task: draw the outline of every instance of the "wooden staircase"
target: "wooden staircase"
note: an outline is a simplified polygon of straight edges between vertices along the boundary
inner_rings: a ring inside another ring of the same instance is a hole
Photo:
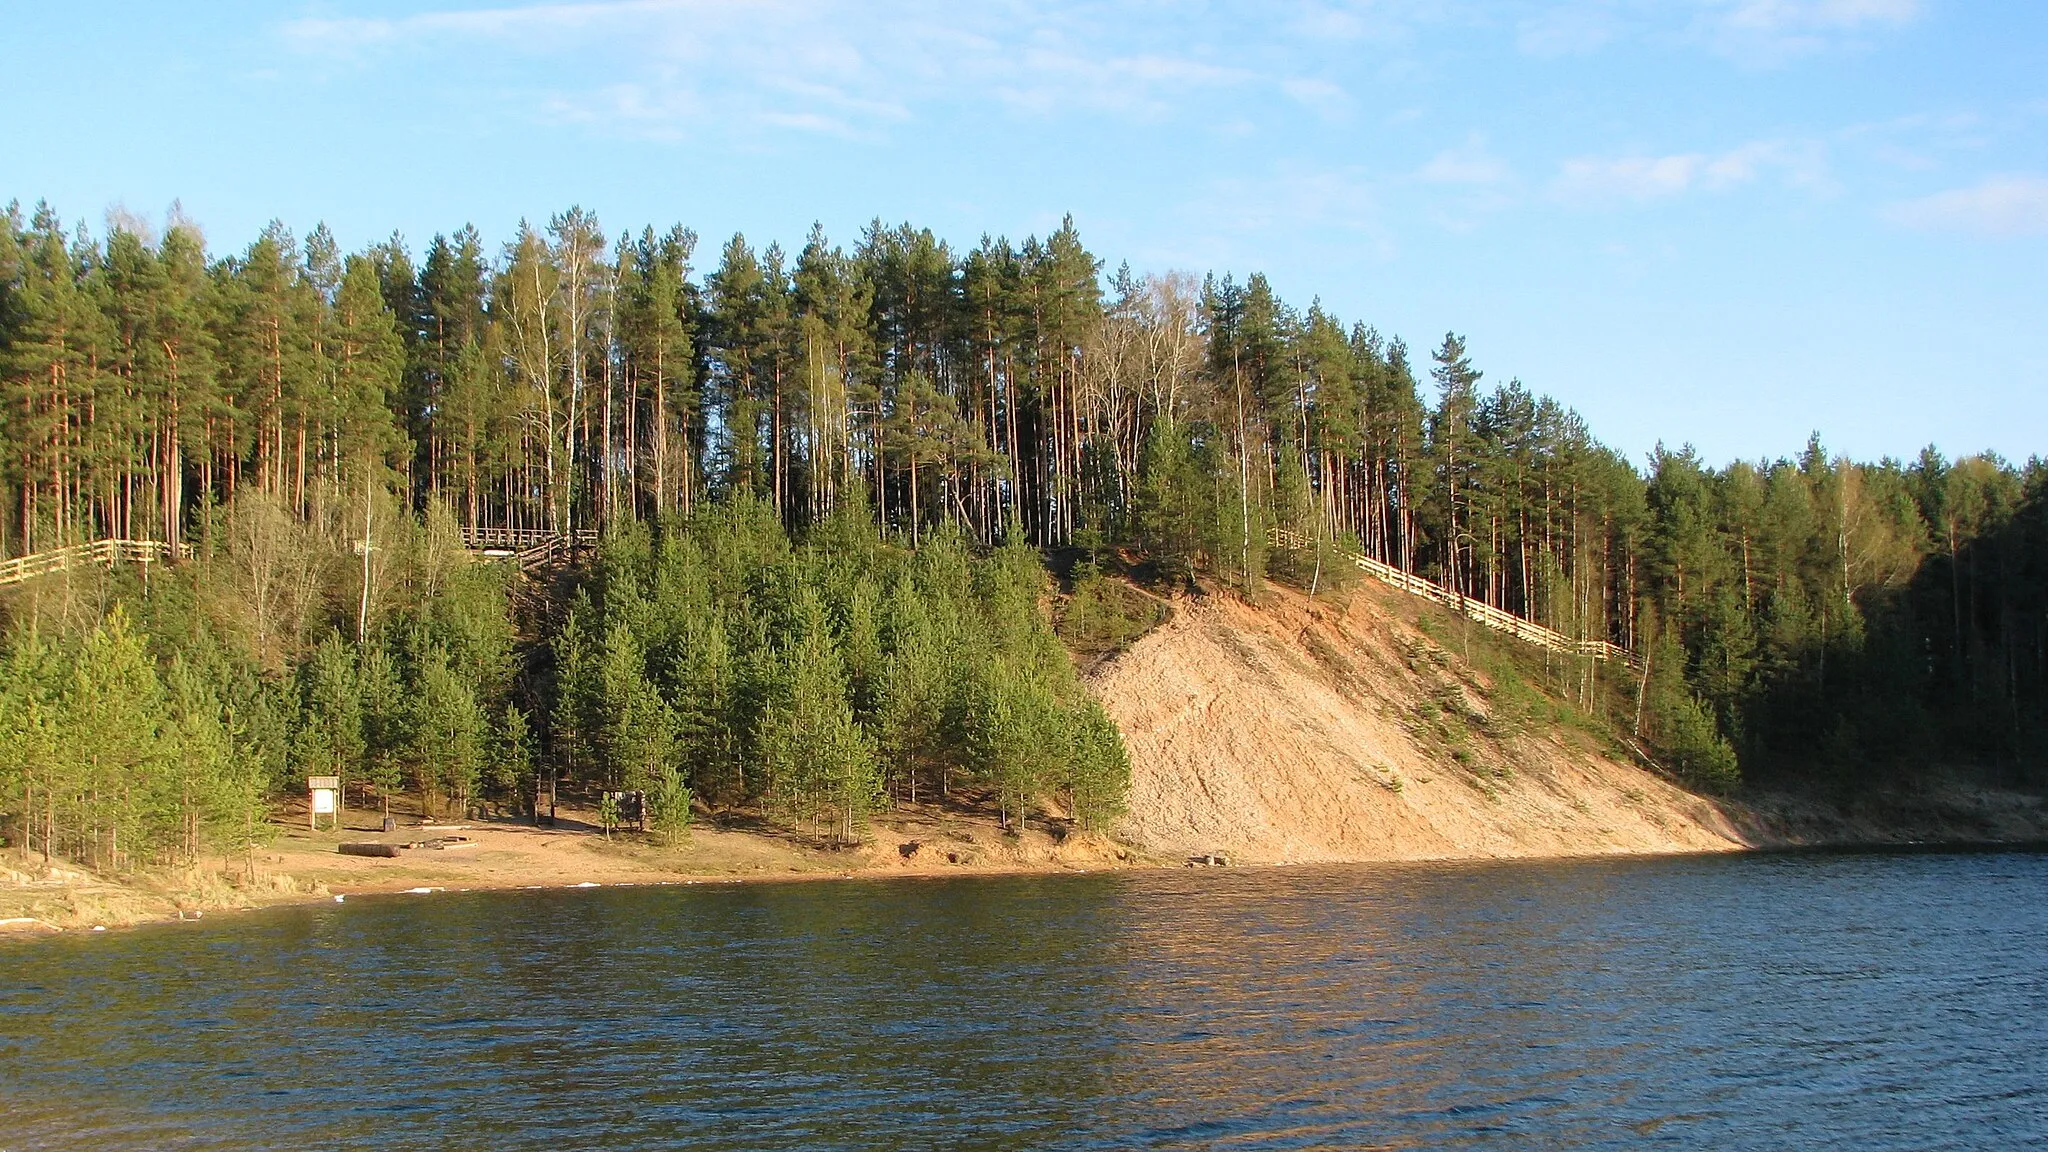
[[[1439,584],[1380,561],[1342,547],[1334,549],[1361,570],[1385,584],[1445,606],[1482,625],[1561,654],[1621,663],[1633,669],[1640,669],[1640,659],[1627,649],[1604,640],[1576,639],[1458,593]],[[1275,528],[1269,533],[1275,544],[1292,549],[1305,550],[1315,548],[1315,540],[1290,530]]]
[[[523,633],[531,637],[550,634],[561,622],[567,586],[563,583],[566,567],[579,553],[596,547],[599,533],[589,528],[561,534],[539,529],[465,528],[462,532],[463,547],[485,559],[511,560],[517,571],[509,587],[513,615]]]

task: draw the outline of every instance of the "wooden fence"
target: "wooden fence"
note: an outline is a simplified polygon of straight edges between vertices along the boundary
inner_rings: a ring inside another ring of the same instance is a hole
[[[1559,653],[1607,661],[1616,661],[1637,669],[1638,658],[1626,649],[1604,640],[1576,639],[1461,594],[1439,584],[1376,559],[1337,546],[1336,551],[1361,570],[1385,584],[1446,606],[1483,625]],[[1278,527],[1271,532],[1274,542],[1285,547],[1305,550],[1315,547],[1313,539]]]
[[[0,562],[0,586],[15,584],[37,577],[84,565],[110,567],[119,562],[146,564],[191,557],[191,546],[181,544],[174,547],[167,542],[150,540],[106,539],[42,551]]]
[[[86,565],[110,567],[117,563],[150,564],[176,559],[188,559],[193,555],[191,545],[151,540],[105,539],[42,551],[0,562],[0,587]],[[543,566],[578,551],[596,546],[598,537],[594,530],[557,533],[536,529],[463,529],[462,542],[466,550],[513,559],[523,567]]]
[[[1434,582],[1356,552],[1339,548],[1338,553],[1364,572],[1387,585],[1443,605],[1480,624],[1558,653],[1640,666],[1636,655],[1605,640],[1576,639],[1463,595]],[[83,565],[110,567],[119,562],[146,564],[191,557],[191,547],[152,540],[108,539],[73,545],[0,561],[0,587]],[[539,529],[463,529],[462,538],[465,549],[512,558],[523,567],[542,566],[597,543],[597,534],[589,529],[560,534]],[[1312,539],[1284,529],[1273,529],[1273,541],[1287,548],[1308,549],[1314,547]]]

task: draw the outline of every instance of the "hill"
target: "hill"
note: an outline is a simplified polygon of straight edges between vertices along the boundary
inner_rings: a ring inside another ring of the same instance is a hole
[[[1114,830],[1123,841],[1159,857],[1219,853],[1239,863],[1288,863],[1690,852],[1812,845],[2039,841],[2048,837],[2048,816],[2038,795],[1965,774],[1833,791],[1745,791],[1738,800],[1695,794],[1639,761],[1623,735],[1538,688],[1545,669],[1542,653],[1467,627],[1446,612],[1377,586],[1362,586],[1341,609],[1275,584],[1259,607],[1225,595],[1181,600],[1171,620],[1091,671],[1089,688],[1122,730],[1133,771],[1129,810]]]
[[[1361,588],[1341,610],[1276,585],[1263,607],[1220,595],[1182,603],[1172,620],[1093,672],[1090,687],[1123,732],[1133,772],[1130,810],[1116,832],[1141,848],[1163,854],[1219,852],[1245,862],[1301,862],[1730,850],[1744,845],[1744,834],[1720,807],[1615,754],[1592,729],[1562,723],[1562,712],[1502,671],[1489,676],[1464,657],[1452,629],[1394,593]]]

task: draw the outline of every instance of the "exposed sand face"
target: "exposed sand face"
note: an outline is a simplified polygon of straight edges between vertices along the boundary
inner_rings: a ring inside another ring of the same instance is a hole
[[[1150,852],[1167,855],[1221,852],[1235,861],[1281,863],[1711,851],[1743,847],[1738,831],[1714,804],[1600,752],[1588,735],[1535,723],[1514,734],[1488,722],[1487,681],[1397,615],[1388,593],[1366,586],[1343,613],[1275,587],[1271,604],[1255,609],[1226,596],[1179,604],[1173,620],[1091,674],[1091,688],[1122,729],[1134,770],[1130,812],[1115,829],[1118,836]],[[1455,759],[1436,719],[1454,711],[1467,761]]]

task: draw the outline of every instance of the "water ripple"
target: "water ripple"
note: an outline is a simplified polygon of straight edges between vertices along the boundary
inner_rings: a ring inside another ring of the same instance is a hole
[[[1785,1147],[2003,1148],[2048,1140],[2048,856],[1763,857],[600,890],[369,899],[127,933],[28,941],[0,951],[0,1148],[416,1148],[428,1142],[499,1149],[1130,1149]]]

